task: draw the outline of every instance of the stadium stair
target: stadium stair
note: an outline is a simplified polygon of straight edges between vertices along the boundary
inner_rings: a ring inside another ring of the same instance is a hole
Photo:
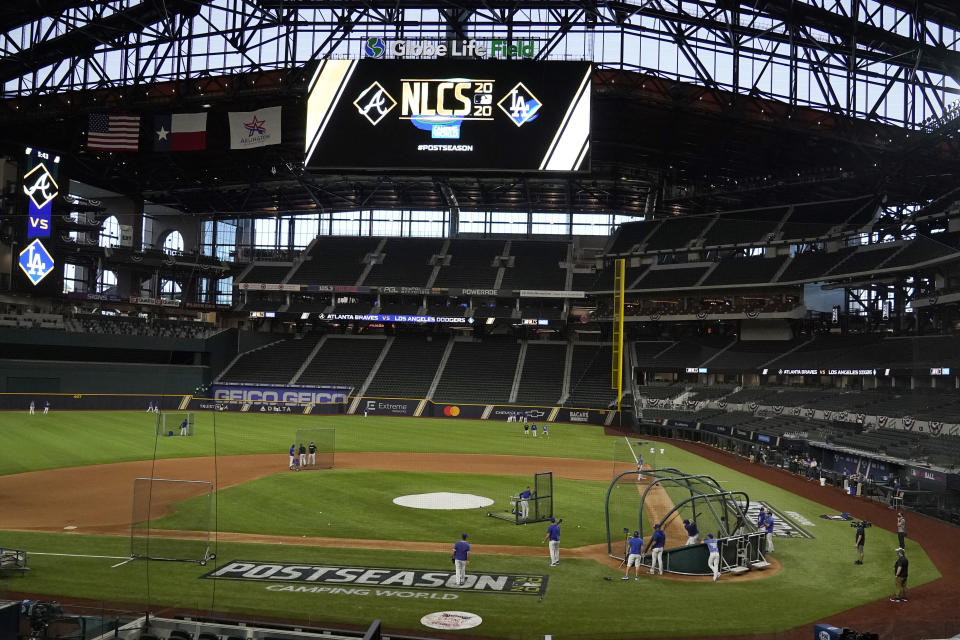
[[[370,385],[375,378],[382,364],[392,347],[396,339],[393,335],[387,338],[386,342],[377,359],[374,363],[362,386],[355,393],[356,397],[348,412],[350,414],[354,414],[358,406]]]
[[[520,347],[512,385],[509,400],[510,403],[515,403],[516,401],[525,361],[528,348],[528,341],[522,341]]]
[[[313,360],[329,336],[323,335],[317,344],[307,356],[303,363],[291,378],[288,384],[295,385],[304,372]]]

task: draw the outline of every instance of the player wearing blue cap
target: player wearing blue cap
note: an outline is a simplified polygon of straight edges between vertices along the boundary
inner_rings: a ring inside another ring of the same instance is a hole
[[[719,567],[720,561],[718,540],[715,539],[713,533],[708,533],[705,542],[709,552],[708,559],[708,566],[713,573],[713,581],[717,581],[720,574]]]
[[[764,526],[766,533],[766,552],[774,552],[773,534],[774,528],[774,521],[772,509],[767,515],[766,519],[764,522]]]
[[[641,564],[642,558],[643,540],[640,536],[639,531],[634,531],[633,536],[628,542],[629,552],[626,564],[626,572],[622,579],[629,580],[629,570],[632,565],[635,569],[635,580],[639,580],[639,571]]]
[[[528,485],[525,490],[519,494],[520,502],[520,517],[525,520],[529,518],[529,499],[533,496]]]
[[[289,466],[290,470],[294,470],[294,465],[296,458],[296,442],[290,446],[289,451]]]
[[[463,533],[460,540],[455,543],[453,547],[453,558],[455,566],[457,585],[462,586],[465,581],[465,573],[466,567],[469,562],[470,545],[466,541],[468,537],[467,533]]]
[[[542,541],[545,542],[549,539],[549,550],[551,562],[549,566],[555,566],[559,564],[560,525],[552,516],[550,519],[551,524],[547,527],[547,533]]]
[[[688,538],[685,544],[685,546],[693,545],[699,543],[699,532],[695,521],[691,521],[686,519],[683,522],[684,527],[688,535]]]
[[[651,567],[648,573],[653,574],[658,568],[659,575],[663,575],[663,564],[662,555],[664,550],[666,538],[665,533],[663,532],[660,524],[654,524],[654,532],[647,546],[651,551]]]
[[[765,508],[761,505],[759,513],[757,517],[757,529],[761,529],[764,527],[766,519],[766,513]]]

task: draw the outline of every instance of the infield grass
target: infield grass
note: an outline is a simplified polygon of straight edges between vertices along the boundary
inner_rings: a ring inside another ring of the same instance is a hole
[[[540,545],[548,523],[515,524],[487,516],[488,511],[503,512],[508,506],[507,496],[518,494],[531,479],[526,476],[501,476],[440,473],[390,472],[348,469],[317,473],[282,473],[218,491],[219,530],[244,533],[415,541],[452,542],[463,532],[468,532],[473,542],[483,544]],[[605,542],[605,534],[597,526],[603,519],[603,499],[608,483],[555,479],[554,486],[556,515],[565,518],[563,543],[575,546]],[[461,510],[437,510],[415,509],[394,504],[393,499],[401,495],[447,492],[475,494],[496,499],[490,507]],[[174,505],[176,513],[152,521],[151,526],[162,529],[190,529],[206,508],[206,498],[196,498]],[[257,517],[250,517],[255,505]]]

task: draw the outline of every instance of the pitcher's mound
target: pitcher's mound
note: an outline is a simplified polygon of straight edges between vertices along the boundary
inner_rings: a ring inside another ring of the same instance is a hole
[[[495,502],[491,499],[477,495],[445,492],[438,492],[434,493],[418,494],[401,496],[394,499],[393,503],[402,506],[421,509],[444,510],[472,509],[490,506]]]

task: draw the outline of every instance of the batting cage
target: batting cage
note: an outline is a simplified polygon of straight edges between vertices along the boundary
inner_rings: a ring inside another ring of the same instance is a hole
[[[751,536],[757,531],[746,515],[749,498],[743,491],[725,491],[711,476],[686,474],[676,469],[645,469],[641,476],[634,470],[621,473],[611,483],[607,491],[605,509],[608,555],[622,561],[626,558],[626,542],[636,530],[647,540],[657,523],[666,536],[664,570],[676,573],[707,574],[707,553],[702,542],[709,532],[721,541],[730,540],[725,546],[732,548],[737,546],[732,539],[749,540],[753,547],[749,551],[751,562],[757,564],[763,560]],[[685,526],[694,522],[698,531],[698,540],[688,545],[689,532]],[[729,551],[723,555],[732,554],[731,562],[724,562],[725,567],[732,566],[737,553]],[[685,553],[670,553],[679,548]]]
[[[162,478],[135,478],[133,489],[133,500],[130,531],[130,557],[140,559],[193,562],[205,565],[208,560],[215,558],[210,545],[214,489],[213,482]]]
[[[552,471],[534,473],[534,478],[529,490],[531,495],[527,496],[522,492],[509,497],[506,508],[501,512],[488,512],[488,516],[511,522],[518,525],[549,520],[554,516],[554,498]]]
[[[156,435],[161,436],[193,436],[195,415],[193,412],[162,412],[156,414]]]
[[[330,469],[334,467],[335,449],[335,429],[331,427],[324,428],[300,428],[295,431],[293,442],[295,449],[296,459],[291,467],[296,467],[302,470]]]

